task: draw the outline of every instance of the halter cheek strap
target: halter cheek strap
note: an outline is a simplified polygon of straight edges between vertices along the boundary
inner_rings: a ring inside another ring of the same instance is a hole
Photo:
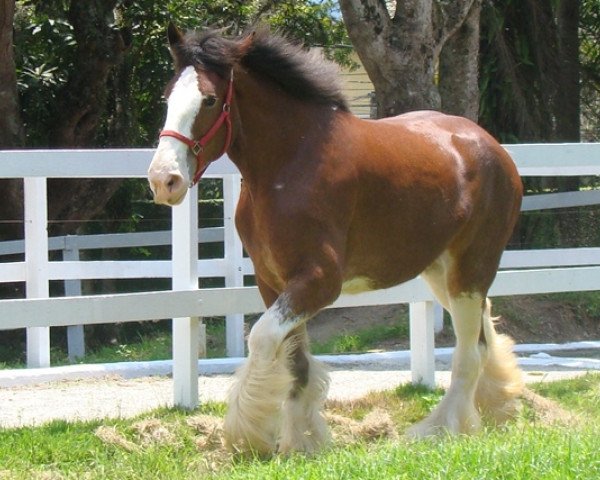
[[[189,187],[193,186],[197,183],[212,161],[221,156],[227,151],[231,143],[232,133],[232,127],[230,115],[232,99],[233,99],[233,71],[230,77],[227,91],[222,110],[220,115],[210,129],[198,140],[193,140],[178,132],[173,130],[162,130],[159,135],[159,138],[166,137],[171,137],[176,139],[187,145],[195,156],[197,163],[195,173]],[[211,160],[204,159],[204,150],[206,146],[214,137],[224,123],[226,127],[225,140],[222,150],[215,159]]]

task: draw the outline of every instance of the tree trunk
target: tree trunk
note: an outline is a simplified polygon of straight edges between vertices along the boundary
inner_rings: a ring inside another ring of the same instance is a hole
[[[61,93],[57,97],[61,99],[55,106],[57,122],[52,135],[54,148],[93,147],[102,115],[106,107],[108,78],[114,68],[121,63],[128,47],[119,30],[114,27],[114,9],[118,0],[71,0],[68,18],[73,27],[77,46],[75,65]],[[86,220],[99,214],[103,209],[105,204],[122,183],[121,179],[84,179],[78,180],[56,179],[49,181],[49,208],[48,215],[51,220],[69,220],[68,224],[55,224],[51,230],[53,234],[61,234],[75,231],[79,225],[78,221]]]
[[[14,147],[22,145],[23,135],[23,128],[20,116],[17,93],[17,81],[15,67],[13,48],[13,22],[15,10],[15,0],[0,0],[0,146],[3,148]]]
[[[557,95],[555,107],[556,129],[556,140],[560,142],[580,142],[580,73],[579,50],[579,0],[561,0],[557,7],[557,29],[559,53],[564,67],[559,70],[559,82],[562,91]],[[559,215],[558,220],[561,239],[561,244],[566,245],[576,243],[572,239],[581,239],[582,224],[581,215]],[[579,177],[564,177],[557,180],[558,191],[578,191],[580,184]]]
[[[68,16],[69,21],[73,27],[77,46],[75,65],[69,76],[68,80],[57,97],[61,100],[54,107],[58,121],[53,130],[53,144],[57,147],[79,147],[91,145],[105,107],[107,92],[107,80],[112,69],[121,62],[126,46],[118,30],[113,27],[113,11],[118,0],[71,0]]]
[[[0,0],[0,149],[8,149],[23,146],[23,127],[20,114],[17,91],[17,81],[15,69],[13,41],[13,24],[15,9],[15,0]],[[8,239],[20,238],[22,234],[22,221],[23,217],[22,204],[22,180],[2,179],[0,184],[3,200],[0,204],[0,241]]]
[[[379,117],[392,116],[408,111],[422,109],[441,109],[442,101],[435,79],[435,72],[442,49],[448,40],[456,34],[468,17],[470,20],[471,36],[475,31],[473,23],[478,21],[478,16],[469,16],[478,0],[459,0],[452,2],[437,0],[411,0],[397,1],[393,17],[389,12],[384,1],[378,0],[340,0],[340,6],[348,32],[357,53],[374,85]],[[461,62],[477,62],[476,46],[469,35],[471,50],[476,55],[466,58]],[[463,115],[474,110],[470,104],[463,112],[455,112]],[[447,71],[448,78],[458,76]]]
[[[479,65],[478,61],[480,17],[481,11],[481,1],[479,0],[474,3],[468,16],[460,28],[448,40],[441,51],[439,71],[439,89],[442,102],[442,111],[451,114],[463,116],[477,122],[478,118],[479,96],[478,79]]]
[[[556,141],[580,142],[580,73],[579,50],[579,0],[560,0],[557,9],[558,45],[563,67],[559,70],[561,90],[556,100]]]

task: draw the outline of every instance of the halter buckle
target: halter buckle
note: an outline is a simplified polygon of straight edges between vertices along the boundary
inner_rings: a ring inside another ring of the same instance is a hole
[[[196,141],[195,141],[193,145],[190,146],[190,148],[195,156],[198,156],[204,149],[200,142]]]

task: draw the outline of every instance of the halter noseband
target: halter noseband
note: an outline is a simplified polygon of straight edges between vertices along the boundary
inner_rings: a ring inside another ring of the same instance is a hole
[[[168,136],[176,139],[187,145],[194,155],[197,161],[196,171],[190,184],[190,187],[194,186],[199,180],[208,167],[211,162],[204,159],[203,154],[205,146],[210,142],[224,122],[226,126],[226,138],[222,149],[217,158],[223,155],[228,149],[231,143],[232,133],[232,128],[230,114],[231,106],[233,95],[233,71],[230,78],[226,95],[221,114],[207,133],[198,140],[194,140],[187,137],[174,130],[162,130],[159,135],[159,138]]]

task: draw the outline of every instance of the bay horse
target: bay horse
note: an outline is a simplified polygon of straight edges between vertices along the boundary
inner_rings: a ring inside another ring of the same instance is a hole
[[[172,206],[181,202],[190,184],[196,183],[210,163],[226,152],[244,177],[235,221],[244,246],[253,261],[258,287],[267,309],[251,329],[248,339],[248,358],[236,374],[236,381],[230,392],[224,426],[226,443],[233,449],[262,453],[301,451],[314,452],[328,442],[328,430],[321,413],[330,383],[325,368],[309,354],[306,322],[341,294],[391,287],[421,275],[452,318],[456,341],[450,385],[442,400],[427,418],[413,426],[406,434],[418,438],[443,433],[471,433],[480,428],[482,412],[501,422],[514,412],[523,384],[509,338],[495,332],[487,294],[519,213],[523,187],[512,159],[488,133],[467,119],[425,110],[378,120],[362,120],[351,114],[341,90],[337,68],[317,52],[303,49],[264,29],[230,39],[215,31],[183,33],[170,24],[168,38],[176,73],[167,87],[167,117],[148,174],[155,202]]]

